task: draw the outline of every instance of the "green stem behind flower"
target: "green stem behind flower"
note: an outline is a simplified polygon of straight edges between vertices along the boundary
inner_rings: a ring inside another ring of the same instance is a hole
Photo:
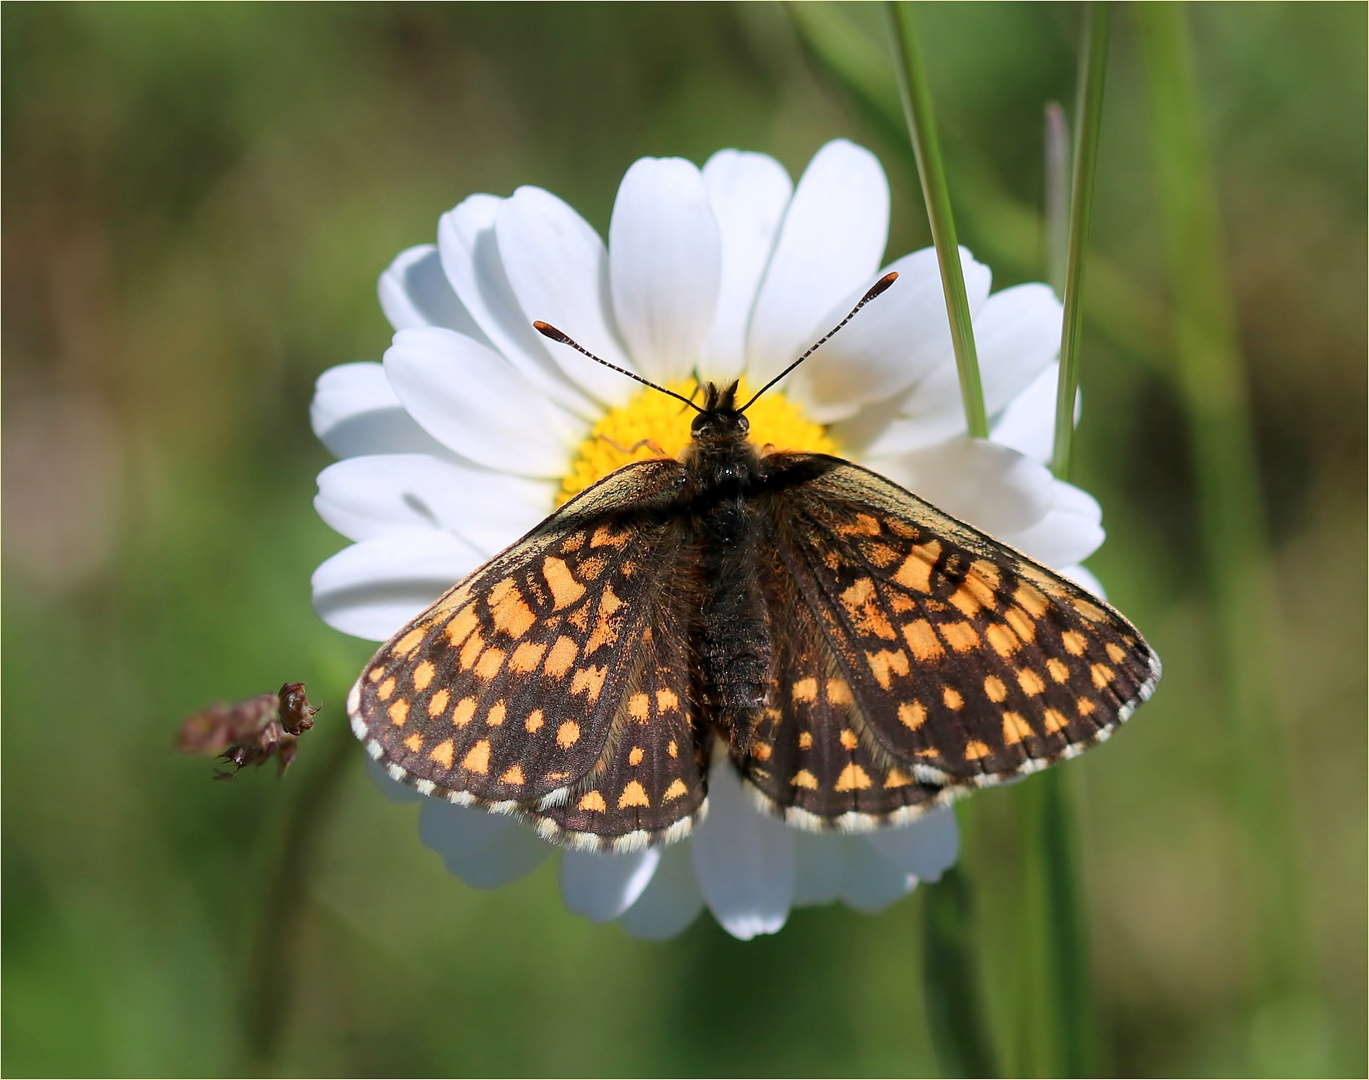
[[[1255,994],[1291,990],[1305,981],[1306,946],[1286,798],[1270,797],[1270,779],[1286,771],[1279,672],[1279,620],[1260,489],[1250,395],[1237,338],[1235,310],[1227,274],[1215,180],[1205,141],[1186,8],[1179,4],[1147,3],[1136,6],[1149,93],[1160,218],[1166,246],[1173,324],[1174,378],[1187,416],[1208,585],[1216,613],[1226,712],[1232,739],[1233,788],[1238,811],[1247,827],[1251,892],[1263,956]]]
[[[928,1024],[943,1077],[989,1077],[998,1076],[989,1032],[983,1018],[974,943],[975,936],[971,887],[968,877],[960,867],[954,865],[945,871],[938,882],[923,887],[924,944],[923,953],[925,998]]]
[[[906,0],[896,0],[888,5],[891,33],[896,59],[895,65],[907,123],[941,271],[969,436],[987,439],[989,431],[971,319],[948,189],[943,169],[933,110],[919,49],[911,4]]]

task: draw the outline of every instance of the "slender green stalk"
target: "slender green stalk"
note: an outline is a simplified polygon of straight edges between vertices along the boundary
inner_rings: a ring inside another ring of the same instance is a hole
[[[930,96],[920,55],[911,4],[905,0],[895,0],[888,5],[899,87],[941,271],[969,436],[986,439],[989,432],[971,320],[949,195],[944,173]]]
[[[1069,248],[1070,206],[1070,136],[1067,118],[1061,105],[1053,100],[1045,106],[1044,126],[1045,224],[1045,259],[1047,280],[1058,297],[1064,297]]]
[[[1085,46],[1081,55],[1082,78],[1079,86],[1077,120],[1078,137],[1074,153],[1068,250],[1064,295],[1064,313],[1052,467],[1059,478],[1068,479],[1074,431],[1074,406],[1078,385],[1083,322],[1082,288],[1092,206],[1107,56],[1109,6],[1097,0],[1086,7]]]
[[[1235,311],[1227,274],[1216,185],[1204,134],[1187,9],[1179,4],[1147,3],[1136,6],[1149,94],[1159,210],[1166,251],[1173,322],[1174,378],[1187,418],[1199,510],[1200,541],[1214,610],[1226,712],[1232,740],[1232,790],[1247,837],[1250,894],[1254,910],[1260,964],[1252,994],[1286,991],[1305,984],[1307,945],[1286,799],[1269,797],[1269,780],[1286,772],[1282,693],[1276,677],[1285,655],[1279,647],[1280,626],[1260,488],[1250,396],[1237,336]]]
[[[943,1077],[991,1077],[999,1075],[994,1060],[990,1036],[978,1003],[982,1000],[975,961],[973,903],[969,880],[961,868],[954,866],[945,871],[938,883],[923,887],[924,939],[924,991],[930,1031]]]

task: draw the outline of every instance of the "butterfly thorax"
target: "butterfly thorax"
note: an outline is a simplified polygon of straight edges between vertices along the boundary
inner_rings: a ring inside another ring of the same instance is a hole
[[[692,421],[692,441],[685,454],[687,496],[699,512],[694,517],[700,576],[700,601],[690,636],[697,660],[698,694],[712,722],[737,750],[746,750],[766,705],[773,650],[759,574],[759,531],[750,493],[763,471],[762,458],[748,437],[749,425],[745,416],[735,408],[736,383],[725,387],[706,385],[704,410]]]

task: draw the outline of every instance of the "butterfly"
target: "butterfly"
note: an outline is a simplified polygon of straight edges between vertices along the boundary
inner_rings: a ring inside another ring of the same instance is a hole
[[[709,762],[726,753],[759,807],[802,829],[856,832],[908,821],[974,788],[1001,783],[1075,755],[1110,735],[1157,686],[1160,659],[1123,615],[1077,585],[866,468],[829,455],[758,448],[749,438],[746,409],[893,282],[895,273],[878,282],[843,321],[745,404],[737,403],[737,386],[705,385],[702,405],[673,393],[697,412],[683,456],[631,462],[580,493],[517,542],[466,577],[379,649],[349,693],[348,712],[355,733],[392,777],[428,795],[521,817],[546,839],[572,848],[621,852],[678,840],[706,813]],[[542,334],[594,357],[557,329],[538,322]]]

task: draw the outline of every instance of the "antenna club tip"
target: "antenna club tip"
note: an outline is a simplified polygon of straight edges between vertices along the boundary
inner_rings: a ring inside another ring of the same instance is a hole
[[[899,275],[898,271],[891,271],[875,283],[867,292],[863,298],[862,303],[873,299],[883,293],[898,279]]]
[[[569,343],[570,339],[562,332],[550,324],[539,320],[533,322],[534,329],[546,337],[562,343]]]

